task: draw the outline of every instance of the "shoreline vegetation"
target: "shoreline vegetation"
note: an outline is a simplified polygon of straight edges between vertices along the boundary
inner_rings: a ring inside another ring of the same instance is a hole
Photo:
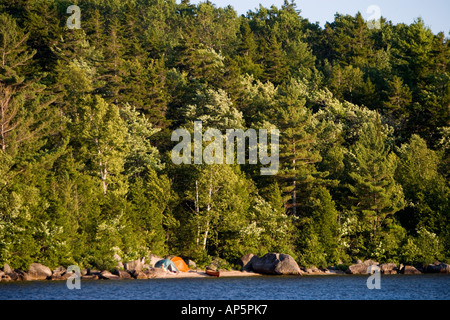
[[[391,263],[380,264],[374,260],[359,261],[345,268],[332,266],[328,268],[320,269],[313,266],[306,268],[300,268],[291,256],[285,254],[269,253],[260,258],[252,254],[244,255],[238,262],[242,270],[230,269],[221,269],[214,264],[200,270],[191,259],[186,261],[191,266],[187,272],[171,272],[154,266],[155,262],[163,259],[154,255],[148,260],[150,264],[146,264],[144,259],[135,260],[124,264],[119,262],[116,268],[109,270],[81,269],[79,275],[81,280],[115,280],[138,279],[172,279],[195,278],[207,278],[211,276],[206,273],[207,268],[220,271],[220,277],[249,277],[267,275],[289,275],[293,276],[324,275],[345,275],[349,274],[366,275],[371,274],[369,266],[377,266],[380,274],[421,274],[425,273],[442,274],[450,274],[450,265],[437,261],[426,266],[413,266]],[[74,273],[68,272],[66,268],[61,266],[53,270],[39,263],[33,263],[26,272],[17,269],[13,270],[6,263],[0,273],[0,282],[46,280],[65,281],[74,279]]]
[[[65,0],[17,0],[0,2],[0,268],[3,280],[68,277],[63,269],[76,265],[92,272],[83,276],[96,278],[164,276],[149,260],[149,253],[164,257],[172,253],[195,261],[200,271],[216,261],[219,269],[236,270],[240,258],[242,271],[266,274],[314,274],[366,272],[367,265],[356,261],[377,261],[384,272],[400,272],[403,262],[405,272],[447,272],[450,259],[450,40],[444,32],[434,34],[420,18],[408,25],[380,18],[379,28],[372,28],[360,13],[353,15],[338,14],[323,27],[301,16],[302,4],[286,0],[282,6],[259,7],[240,16],[231,6],[219,7],[209,1],[193,5],[187,0],[79,0],[80,28],[71,29],[66,22],[77,19],[66,12],[71,3]],[[262,174],[272,156],[278,154],[277,173],[270,176]],[[191,160],[177,164],[170,155],[179,149]],[[129,266],[131,262],[144,257],[145,270]],[[176,142],[172,139],[179,128],[183,133]],[[272,149],[272,130],[278,133]],[[232,136],[231,151],[224,142]],[[226,135],[228,129],[241,134]]]

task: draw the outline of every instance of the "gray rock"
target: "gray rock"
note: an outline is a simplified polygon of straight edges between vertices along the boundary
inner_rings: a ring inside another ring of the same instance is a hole
[[[413,266],[409,266],[407,265],[403,267],[400,271],[400,273],[405,274],[421,274],[421,273],[418,269]]]
[[[6,274],[9,277],[10,281],[16,281],[23,280],[23,276],[21,279],[19,272],[16,272],[19,270],[15,271],[17,270],[12,270],[12,271]]]
[[[3,272],[6,274],[12,273],[13,271],[9,265],[8,263],[5,263],[3,268]]]
[[[378,264],[378,262],[371,260],[366,260],[366,261],[355,264],[349,266],[346,272],[346,273],[351,274],[369,274],[369,271],[368,273],[369,266],[377,266]]]
[[[0,281],[8,282],[13,280],[11,278],[9,275],[5,274],[1,276]]]
[[[237,264],[241,266],[241,270],[246,272],[253,271],[252,266],[252,262],[259,258],[258,257],[251,253],[250,253],[243,256],[238,260]]]
[[[148,278],[147,274],[142,271],[138,271],[134,270],[135,271],[130,272],[130,275],[135,279],[148,279]]]
[[[110,271],[104,270],[99,275],[99,279],[110,280],[116,280],[120,279],[120,277],[111,273]]]
[[[143,263],[142,260],[138,259],[139,260],[136,260],[124,263],[124,268],[125,270],[130,272],[137,271],[141,271],[143,267]]]
[[[155,267],[153,266],[159,261],[164,259],[154,254],[149,254],[149,264],[151,267]]]
[[[66,280],[74,273],[66,273],[67,269],[61,266],[52,271],[52,275],[50,278],[50,280]]]
[[[69,273],[65,272],[63,273],[53,273],[51,277],[50,276],[50,280],[59,281],[66,280],[70,278],[73,274],[72,272]]]
[[[424,270],[425,273],[438,273],[449,274],[450,272],[450,265],[445,263],[441,263],[437,261],[437,262],[434,263],[426,266]]]
[[[163,270],[160,268],[151,268],[143,272],[146,274],[146,275],[148,279],[157,278],[161,278],[166,277],[167,273]]]
[[[119,269],[115,269],[113,272],[113,274],[117,276],[121,279],[131,279],[132,277],[129,272],[128,272],[124,270]]]
[[[326,270],[325,273],[330,274],[338,275],[342,275],[346,273],[345,272],[339,269],[335,268],[330,268]]]
[[[52,275],[52,271],[47,267],[41,264],[37,263],[32,263],[29,268],[27,274],[28,277],[27,280],[44,280],[51,277]]]
[[[189,259],[187,265],[188,263],[189,268],[192,269],[196,269],[197,267],[196,263],[193,261]]]
[[[301,275],[302,273],[298,265],[294,259],[290,255],[286,254],[274,253],[269,253],[260,258],[256,259],[252,256],[252,271],[263,274],[286,275]]]
[[[19,281],[38,280],[44,280],[47,278],[41,279],[36,279],[28,274],[28,273],[21,270],[15,269],[14,269],[12,273],[9,274],[10,277],[15,281]]]
[[[63,274],[68,270],[65,267],[61,266],[57,267],[56,269],[52,270],[52,274]]]
[[[321,275],[325,273],[330,273],[329,270],[327,270],[329,269],[325,270],[329,272],[325,272],[321,270],[314,266],[310,266],[312,267],[306,269],[305,272],[310,275]]]
[[[92,269],[87,269],[87,271],[86,275],[96,275],[98,276],[101,272],[100,270]]]
[[[394,263],[385,263],[380,265],[380,269],[381,273],[386,274],[396,274],[398,273],[398,269],[396,264]]]
[[[368,266],[363,263],[357,263],[359,264],[350,265],[347,270],[346,273],[351,274],[368,274],[367,270],[368,268]]]

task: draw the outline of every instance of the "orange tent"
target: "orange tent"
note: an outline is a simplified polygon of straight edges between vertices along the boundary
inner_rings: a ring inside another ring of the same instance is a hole
[[[187,272],[189,271],[189,267],[188,266],[184,261],[182,258],[178,257],[173,257],[171,260],[175,265],[178,269],[179,271],[183,272]]]

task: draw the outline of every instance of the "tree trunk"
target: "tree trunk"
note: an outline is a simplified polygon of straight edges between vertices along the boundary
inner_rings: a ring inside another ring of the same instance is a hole
[[[295,139],[293,142],[293,152],[294,156],[293,163],[293,170],[294,174],[293,179],[293,215],[296,216],[297,214],[296,205],[297,201],[296,196],[296,177],[295,172],[296,174],[296,160],[295,158],[296,152]]]
[[[210,184],[208,196],[207,215],[206,229],[205,230],[203,242],[203,250],[206,250],[206,245],[207,239],[209,232],[210,220],[210,216],[209,214],[211,209],[212,195],[213,186],[212,183],[212,168],[211,171]]]
[[[195,205],[195,209],[197,216],[197,233],[196,242],[197,246],[199,244],[200,232],[200,220],[198,219],[199,217],[199,207],[198,190],[198,182],[197,180],[195,181],[196,191]]]

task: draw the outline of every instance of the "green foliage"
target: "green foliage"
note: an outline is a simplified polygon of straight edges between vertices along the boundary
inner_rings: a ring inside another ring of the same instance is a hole
[[[444,33],[433,34],[420,18],[409,26],[381,19],[381,29],[369,29],[362,15],[338,15],[323,28],[303,18],[295,3],[286,2],[279,8],[262,6],[239,17],[231,7],[220,8],[209,2],[193,5],[186,1],[79,1],[83,16],[80,31],[65,27],[67,0],[40,1],[3,1],[0,5],[0,266],[7,262],[14,268],[26,269],[31,262],[40,262],[52,267],[75,264],[102,269],[114,269],[119,255],[123,261],[146,257],[149,253],[182,255],[195,259],[200,267],[214,262],[228,268],[244,253],[288,252],[304,266],[346,265],[356,258],[413,264],[424,264],[450,257],[449,156],[450,42]],[[260,176],[259,165],[175,165],[170,161],[171,132],[180,127],[191,129],[194,121],[203,120],[203,129],[280,129],[280,167],[276,176]]]

